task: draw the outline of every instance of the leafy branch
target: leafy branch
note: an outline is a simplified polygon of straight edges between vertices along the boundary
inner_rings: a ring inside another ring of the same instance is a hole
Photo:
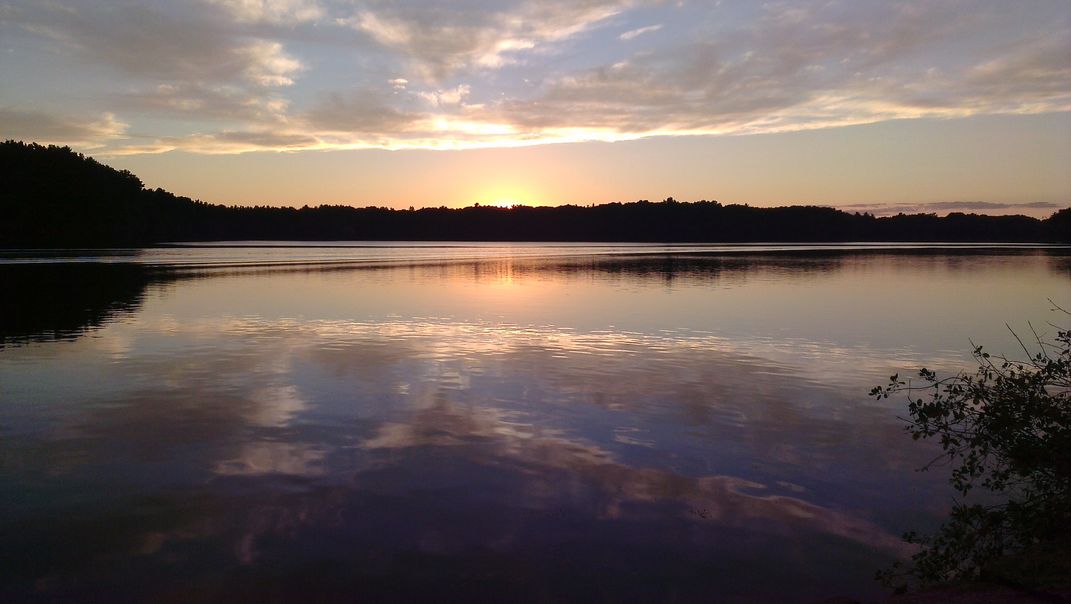
[[[900,393],[908,396],[906,428],[914,440],[936,438],[941,446],[941,454],[921,469],[945,463],[951,467],[950,483],[962,498],[955,501],[948,520],[934,535],[905,534],[906,541],[923,546],[907,564],[900,562],[878,574],[881,581],[902,591],[910,583],[927,584],[978,579],[996,560],[1050,542],[1067,542],[1071,525],[1071,331],[1059,328],[1053,341],[1046,341],[1031,327],[1038,349],[1033,351],[1012,331],[1027,356],[1020,361],[993,354],[976,345],[972,354],[978,365],[976,372],[942,377],[927,368],[920,369],[917,381],[891,376],[888,385],[873,388],[869,394],[881,400]],[[966,497],[977,487],[1003,502],[996,504],[968,503]],[[1054,303],[1054,310],[1069,313]]]

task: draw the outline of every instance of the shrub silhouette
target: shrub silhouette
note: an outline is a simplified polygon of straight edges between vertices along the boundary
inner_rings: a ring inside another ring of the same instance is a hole
[[[919,370],[920,383],[892,376],[887,386],[874,388],[870,394],[880,399],[901,393],[909,395],[907,431],[916,439],[938,439],[943,454],[930,465],[944,461],[952,466],[950,483],[964,497],[977,487],[988,495],[978,502],[956,501],[946,522],[935,535],[906,534],[904,538],[923,547],[907,565],[900,563],[878,575],[887,584],[904,590],[910,581],[927,584],[978,579],[999,573],[1002,559],[1010,555],[1042,552],[1041,561],[1047,564],[1061,558],[1068,564],[1071,540],[1071,330],[1061,329],[1050,343],[1036,337],[1037,350],[1021,361],[993,355],[978,347],[972,352],[979,366],[975,373],[941,377],[926,368]],[[1035,577],[1047,571],[1037,568],[1026,571]],[[994,495],[999,496],[997,504],[983,501]]]

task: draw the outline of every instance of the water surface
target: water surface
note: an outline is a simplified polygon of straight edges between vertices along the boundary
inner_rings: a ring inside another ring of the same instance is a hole
[[[1062,248],[998,246],[711,246],[386,244],[327,246],[250,245],[0,254],[4,290],[0,371],[0,598],[45,600],[336,599],[650,600],[810,602],[833,596],[881,597],[872,572],[909,551],[897,536],[906,529],[935,527],[950,502],[943,472],[916,473],[934,451],[907,438],[898,419],[905,401],[869,401],[868,387],[922,365],[947,371],[970,367],[971,341],[1014,354],[1017,343],[1007,328],[1053,333],[1050,300],[1071,301],[1071,256]]]

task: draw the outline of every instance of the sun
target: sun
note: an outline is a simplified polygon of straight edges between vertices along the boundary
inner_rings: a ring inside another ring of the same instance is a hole
[[[533,205],[533,197],[529,191],[513,186],[498,186],[485,191],[480,195],[478,195],[479,203],[483,205],[507,208],[519,205]]]

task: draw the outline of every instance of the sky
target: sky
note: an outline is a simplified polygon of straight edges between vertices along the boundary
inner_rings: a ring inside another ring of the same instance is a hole
[[[1071,203],[1071,6],[1067,0],[793,1],[669,0],[141,0],[0,0],[0,138],[64,144],[138,176],[148,185],[216,203],[288,205],[331,203],[398,207],[586,203],[673,198],[766,206],[805,203],[879,212],[916,211],[1048,214]]]

